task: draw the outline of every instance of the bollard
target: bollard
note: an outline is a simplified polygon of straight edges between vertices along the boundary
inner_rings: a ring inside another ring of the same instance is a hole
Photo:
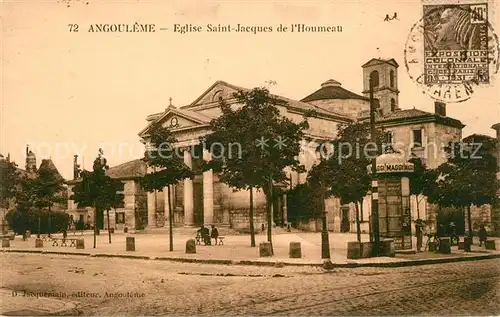
[[[126,251],[135,251],[135,237],[126,237]]]
[[[128,227],[124,227],[124,233],[127,233],[128,231]]]
[[[10,248],[10,240],[8,239],[2,239],[2,247],[8,248],[9,246]]]
[[[355,241],[350,241],[352,242],[348,242],[347,249],[347,259],[357,259],[361,258],[361,245],[359,242]]]
[[[76,240],[76,249],[85,249],[85,246],[84,239],[80,239]]]
[[[394,241],[393,239],[382,239],[384,240],[380,240],[380,256],[393,257],[395,256],[395,252]]]
[[[485,249],[488,250],[496,250],[496,245],[495,240],[489,240],[491,239],[487,240],[486,240],[484,244],[485,244]]]
[[[469,238],[467,235],[464,239],[464,252],[471,252],[472,238]]]
[[[263,242],[259,244],[259,251],[260,257],[270,257],[272,256],[272,252],[271,243],[269,242]]]
[[[439,249],[439,253],[446,254],[450,254],[451,252],[451,238],[449,237],[442,237],[441,239],[440,237]]]
[[[289,247],[289,257],[292,258],[301,258],[301,243],[299,242],[290,242]]]
[[[190,239],[186,241],[186,253],[188,254],[192,254],[196,253],[196,243],[194,239]]]
[[[35,248],[42,248],[43,246],[43,240],[38,238],[35,241]]]

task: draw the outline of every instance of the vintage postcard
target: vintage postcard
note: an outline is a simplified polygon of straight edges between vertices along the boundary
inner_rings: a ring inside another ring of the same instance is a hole
[[[245,316],[266,315],[311,316],[448,315],[495,316],[500,314],[500,110],[499,56],[500,0],[282,0],[278,1],[122,0],[4,0],[0,2],[0,226],[1,242],[0,315],[5,316],[150,316]]]

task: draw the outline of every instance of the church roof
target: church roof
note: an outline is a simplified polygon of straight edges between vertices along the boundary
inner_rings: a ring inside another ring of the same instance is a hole
[[[147,171],[147,166],[145,162],[140,159],[129,161],[109,168],[106,172],[106,175],[114,179],[118,179],[123,180],[139,178],[145,176]],[[81,178],[67,181],[66,183],[72,185],[80,182]]]
[[[106,173],[108,176],[114,179],[132,179],[144,176],[147,171],[147,166],[145,162],[140,159],[136,159],[128,162],[123,163],[113,167],[109,168]]]
[[[369,98],[362,96],[345,89],[341,87],[341,83],[332,79],[330,79],[322,84],[320,89],[319,89],[301,100],[301,102],[309,102],[319,100],[344,99],[342,100],[348,99],[352,99],[369,100]]]
[[[379,64],[389,64],[395,66],[396,68],[400,66],[399,65],[394,58],[372,58],[371,60],[366,63],[362,65],[362,68]]]
[[[163,117],[167,114],[171,112],[175,113],[184,117],[192,119],[201,123],[209,123],[213,118],[207,116],[201,113],[186,109],[185,108],[185,107],[178,108],[174,106],[168,106],[170,107],[166,108],[164,112],[154,114],[150,115],[147,117],[147,121],[154,121],[161,120],[161,117]]]
[[[310,111],[314,111],[320,115],[334,117],[341,120],[350,121],[352,120],[352,118],[344,114],[328,110],[322,108],[308,103],[301,100],[302,101],[295,100],[278,95],[274,94],[270,95],[279,100],[283,101],[287,103],[287,108],[293,110],[303,112]],[[181,110],[185,110],[196,106],[199,101],[217,85],[221,85],[226,86],[232,90],[237,91],[249,91],[250,89],[228,83],[222,80],[218,80],[212,85],[200,96],[193,102],[189,105],[182,107],[181,106]],[[362,98],[364,97],[358,96]]]
[[[378,114],[380,113],[375,112],[375,119],[377,123],[404,123],[417,120],[431,119],[443,124],[451,126],[456,126],[462,128],[465,126],[461,121],[452,118],[439,115],[425,111],[413,108],[414,109],[400,109],[390,113],[383,115]],[[360,112],[358,119],[362,121],[369,120],[370,116],[369,110]]]
[[[60,173],[51,159],[42,159],[39,169],[43,169],[42,168],[55,172],[57,178],[61,180],[63,180],[64,179]]]

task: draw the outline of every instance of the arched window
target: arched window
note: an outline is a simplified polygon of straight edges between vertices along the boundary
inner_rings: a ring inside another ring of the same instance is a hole
[[[394,98],[391,98],[391,110],[393,113],[396,109],[396,102]]]
[[[223,90],[219,90],[215,92],[212,98],[212,102],[220,101],[224,98],[222,96],[223,94]]]
[[[370,77],[371,78],[373,87],[378,87],[379,85],[379,72],[375,70],[371,72]]]
[[[395,75],[393,70],[390,70],[390,87],[393,88],[394,88],[395,80]]]

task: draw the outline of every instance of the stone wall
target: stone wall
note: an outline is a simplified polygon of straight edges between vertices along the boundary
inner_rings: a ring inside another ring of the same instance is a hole
[[[322,220],[323,219],[320,218],[316,219],[310,219],[306,221],[299,221],[297,225],[297,229],[310,232],[321,232],[322,230]]]
[[[230,211],[230,228],[231,228],[239,232],[246,233],[250,233],[249,223],[250,219],[249,214],[249,209],[236,209]],[[262,224],[267,224],[266,217],[266,210],[261,208],[255,208],[254,211],[254,227],[256,233],[261,232]]]

